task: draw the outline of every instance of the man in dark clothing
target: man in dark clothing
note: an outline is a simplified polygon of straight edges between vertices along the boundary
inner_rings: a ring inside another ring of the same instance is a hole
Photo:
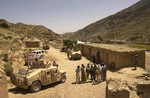
[[[94,81],[95,81],[95,71],[93,66],[91,65],[90,73],[91,75],[91,80]]]
[[[86,80],[86,76],[85,67],[83,63],[81,66],[81,81],[84,83]]]
[[[138,69],[137,68],[138,61],[138,57],[139,56],[135,55],[135,63],[134,68],[135,66],[134,70]]]
[[[89,63],[88,65],[87,63],[86,70],[87,79],[89,79],[90,69]]]

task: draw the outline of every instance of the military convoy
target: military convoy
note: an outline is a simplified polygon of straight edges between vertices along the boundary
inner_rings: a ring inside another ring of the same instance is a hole
[[[11,82],[15,85],[20,88],[27,89],[29,88],[31,91],[32,92],[37,92],[41,90],[42,86],[45,86],[53,83],[60,82],[64,83],[66,80],[66,72],[64,71],[59,70],[58,67],[54,66],[53,66],[49,63],[44,64],[44,61],[42,60],[38,60],[40,61],[32,62],[29,63],[30,67],[29,66],[28,70],[21,69],[17,72],[19,73],[13,73],[10,77]]]

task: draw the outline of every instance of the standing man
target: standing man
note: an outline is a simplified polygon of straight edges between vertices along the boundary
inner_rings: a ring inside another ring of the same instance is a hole
[[[107,72],[107,68],[105,64],[103,62],[101,69],[102,67],[102,71],[101,76],[102,81],[105,81],[106,79]]]
[[[87,79],[89,79],[90,69],[89,62],[86,67],[86,71]]]
[[[100,81],[100,71],[97,64],[95,64],[95,71],[96,75],[95,73],[96,78],[96,82],[99,83]]]
[[[103,68],[104,74],[104,81],[106,81],[107,75],[107,67],[105,63],[103,66],[104,70]]]
[[[138,62],[138,57],[139,56],[135,55],[135,63],[134,68],[135,66],[134,70],[138,69],[137,68]]]
[[[94,79],[95,75],[95,71],[93,65],[91,65],[90,73],[91,75],[91,81],[94,82],[95,80]]]
[[[75,70],[76,74],[76,83],[79,83],[80,81],[80,66],[78,64],[76,71]]]
[[[86,76],[85,67],[83,63],[81,66],[81,81],[84,83],[86,80]]]
[[[54,60],[53,62],[53,66],[59,67],[57,66],[59,66]]]
[[[100,64],[98,64],[99,75],[100,83],[102,79],[101,78],[102,68]]]
[[[70,56],[71,51],[70,48],[67,48],[67,58],[71,57]]]

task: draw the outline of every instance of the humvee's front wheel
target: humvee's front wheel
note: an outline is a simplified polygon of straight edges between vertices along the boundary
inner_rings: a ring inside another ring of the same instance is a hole
[[[37,92],[41,90],[41,83],[38,81],[36,81],[32,83],[30,87],[31,92]]]
[[[67,75],[63,74],[62,73],[60,82],[64,83],[66,80],[66,76]]]

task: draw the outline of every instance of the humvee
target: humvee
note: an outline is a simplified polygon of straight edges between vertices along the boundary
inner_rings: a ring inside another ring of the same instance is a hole
[[[33,62],[37,60],[38,60],[37,55],[36,53],[29,53],[27,56],[27,52],[24,56],[25,64],[26,66],[28,62]]]
[[[58,70],[58,67],[50,65],[50,63],[46,63],[45,65],[43,60],[39,60],[41,61],[34,62],[30,62],[29,66],[30,65],[31,67],[27,70],[21,69],[17,72],[19,73],[14,73],[10,75],[10,79],[12,83],[13,84],[18,87],[20,88],[27,89],[29,88],[31,91],[32,92],[37,92],[41,90],[42,86],[45,86],[53,83],[60,82],[64,83],[66,80],[66,72],[64,71]]]
[[[80,50],[76,47],[74,47],[71,51],[70,55],[70,59],[80,59],[78,60],[82,59],[82,55]]]

